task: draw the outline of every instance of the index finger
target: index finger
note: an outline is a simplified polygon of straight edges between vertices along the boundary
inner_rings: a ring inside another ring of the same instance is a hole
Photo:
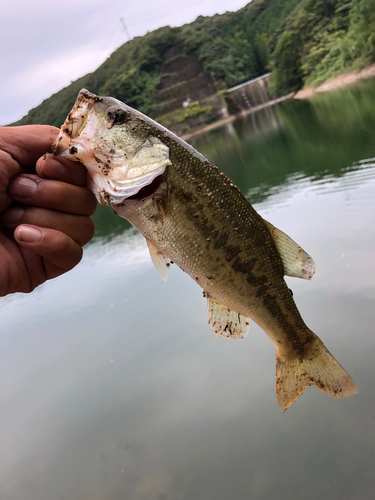
[[[0,142],[0,149],[6,152],[23,167],[29,170],[35,167],[35,164],[39,157],[49,150],[54,141],[58,135],[59,129],[55,127],[47,125],[27,125],[23,126],[1,127]]]
[[[83,164],[77,161],[72,161],[62,157],[50,154],[46,154],[37,161],[36,167],[36,171],[39,176],[43,178],[62,181],[73,185],[82,186],[86,185],[87,171]]]

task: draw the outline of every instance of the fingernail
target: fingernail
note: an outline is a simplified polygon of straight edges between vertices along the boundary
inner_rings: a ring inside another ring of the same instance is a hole
[[[18,236],[20,240],[24,242],[35,243],[39,241],[41,237],[42,236],[40,231],[36,228],[28,226],[21,226],[18,230]]]
[[[19,177],[13,181],[10,188],[11,194],[17,197],[26,197],[24,198],[30,197],[34,195],[37,189],[37,184],[31,179],[27,177]]]
[[[65,175],[66,171],[65,167],[57,160],[52,158],[46,158],[46,159],[42,164],[41,170],[41,174],[46,177],[58,180],[59,179],[63,177]]]
[[[10,209],[9,209],[2,214],[2,219],[4,224],[7,225],[11,225],[17,223],[21,218],[24,212],[24,209],[20,207],[14,207]]]

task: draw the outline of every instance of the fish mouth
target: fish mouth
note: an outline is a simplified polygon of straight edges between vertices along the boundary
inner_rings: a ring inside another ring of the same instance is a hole
[[[75,151],[81,146],[78,141],[79,137],[84,138],[85,143],[87,140],[87,136],[95,131],[99,126],[98,120],[95,120],[94,107],[94,101],[82,98],[80,99],[77,98],[77,100],[61,128],[59,134],[51,148],[50,152],[56,155],[66,156],[71,153],[71,145]]]
[[[165,171],[165,167],[163,167],[157,172],[152,172],[148,179],[140,184],[136,183],[132,185],[132,183],[126,183],[112,179],[109,179],[100,173],[90,174],[89,172],[88,181],[88,187],[95,195],[99,203],[107,205],[114,205],[122,206],[128,199],[137,200],[148,197],[153,194],[162,182]]]
[[[79,94],[76,101],[74,106],[68,116],[62,128],[63,132],[72,139],[76,139],[81,133],[85,127],[87,123],[89,114],[93,107],[95,102],[93,98],[93,94],[90,94],[88,91],[82,90]]]
[[[136,193],[128,197],[118,204],[120,206],[124,206],[128,202],[136,201],[137,202],[142,201],[147,198],[152,197],[160,187],[166,180],[166,176],[164,172],[163,174],[159,175],[149,184],[143,187]]]

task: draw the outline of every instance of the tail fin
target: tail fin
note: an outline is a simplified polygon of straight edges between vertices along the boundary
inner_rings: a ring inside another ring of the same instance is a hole
[[[340,398],[345,398],[357,394],[358,390],[355,384],[349,375],[330,353],[319,339],[316,339],[316,343],[310,354],[302,360],[296,359],[289,361],[284,361],[276,354],[276,391],[278,404],[284,413],[296,400],[308,386],[313,385],[333,397]]]

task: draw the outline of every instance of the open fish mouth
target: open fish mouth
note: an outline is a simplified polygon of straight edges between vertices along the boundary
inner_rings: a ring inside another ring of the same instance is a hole
[[[101,204],[116,205],[120,204],[129,198],[143,198],[153,193],[161,182],[166,166],[162,166],[147,175],[130,180],[126,179],[120,181],[104,178],[98,174],[90,175],[88,181],[88,187],[94,193]]]
[[[165,177],[164,173],[162,173],[154,178],[150,183],[140,188],[137,192],[132,195],[126,197],[123,201],[127,199],[130,201],[131,200],[136,200],[138,201],[149,197],[153,195],[164,181],[165,181]]]
[[[135,195],[147,186],[153,184],[154,180],[165,172],[166,167],[171,164],[169,157],[169,148],[156,137],[149,136],[141,129],[142,119],[140,114],[114,98],[99,97],[83,89],[79,94],[73,107],[62,127],[53,148],[54,153],[73,160],[79,161],[85,165],[88,171],[88,186],[101,204],[120,204],[126,199]]]

